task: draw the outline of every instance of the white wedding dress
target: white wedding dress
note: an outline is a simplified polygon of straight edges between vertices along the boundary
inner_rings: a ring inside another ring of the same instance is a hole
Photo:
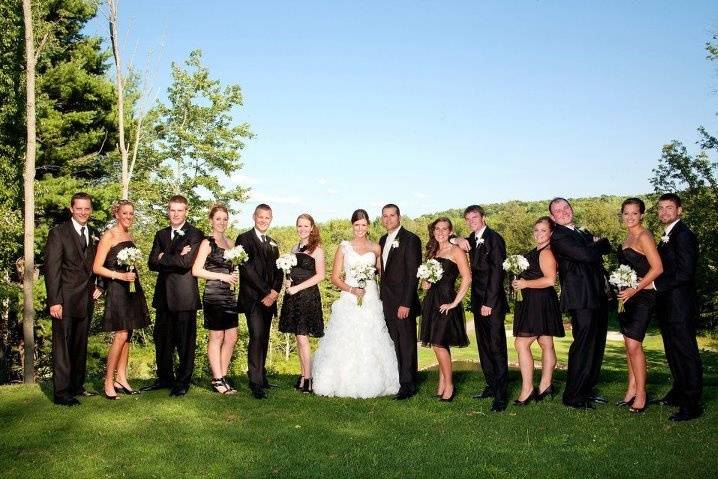
[[[320,342],[314,358],[313,373],[313,391],[317,395],[358,398],[370,398],[396,394],[400,388],[397,362],[394,344],[389,335],[385,322],[377,285],[374,280],[366,283],[362,306],[357,305],[357,297],[347,292],[342,292],[339,299],[332,304],[330,319],[324,336]],[[360,262],[375,265],[376,259],[374,252],[370,252],[360,255],[354,250],[349,242],[343,241],[341,245],[344,256],[345,283],[355,287],[359,284],[351,275],[350,268]]]

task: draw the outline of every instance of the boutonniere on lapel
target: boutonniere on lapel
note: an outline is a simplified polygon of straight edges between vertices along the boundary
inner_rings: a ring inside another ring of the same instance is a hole
[[[177,230],[176,231],[176,235],[182,237],[186,234],[185,233],[183,230],[179,229]]]
[[[95,235],[92,235],[90,236],[91,244],[93,244],[93,245],[98,243],[99,242],[99,238]]]
[[[269,242],[270,246],[274,248],[278,248],[277,242],[276,244],[274,241],[270,240]]]
[[[398,248],[400,244],[398,240],[394,240],[392,243],[391,247],[394,248]]]
[[[485,242],[484,238],[480,238],[476,240],[477,247],[484,244]]]
[[[670,238],[667,234],[662,236],[661,237],[661,242],[665,244],[669,243]]]

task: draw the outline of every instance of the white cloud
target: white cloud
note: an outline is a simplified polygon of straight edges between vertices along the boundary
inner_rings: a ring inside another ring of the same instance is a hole
[[[277,195],[271,195],[256,191],[252,191],[250,195],[250,199],[255,202],[259,202],[271,204],[291,204],[295,205],[302,202],[302,198],[298,196],[288,195],[289,196]]]

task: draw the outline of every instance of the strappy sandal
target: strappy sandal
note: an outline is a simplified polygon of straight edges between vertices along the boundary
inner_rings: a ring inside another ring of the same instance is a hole
[[[218,393],[224,395],[231,394],[231,389],[227,386],[222,378],[212,378],[211,384],[214,390]]]

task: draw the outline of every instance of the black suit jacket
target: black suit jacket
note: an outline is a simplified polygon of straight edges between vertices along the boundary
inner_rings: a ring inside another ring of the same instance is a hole
[[[692,315],[696,309],[697,296],[694,282],[699,252],[699,246],[695,235],[682,221],[678,221],[671,230],[668,242],[661,241],[658,246],[658,251],[663,264],[663,273],[655,281],[657,300],[662,303],[662,307],[671,307],[671,317],[687,317]]]
[[[202,232],[190,224],[186,222],[182,229],[185,235],[179,235],[171,240],[171,226],[162,229],[155,234],[152,248],[148,260],[149,269],[158,273],[157,281],[152,306],[159,310],[176,312],[201,310],[201,304],[197,279],[192,274],[192,267],[199,250],[199,246],[204,236]],[[193,249],[186,255],[180,255],[183,248],[188,245]],[[162,258],[158,257],[163,252]]]
[[[90,240],[87,248],[83,254],[80,236],[74,228],[72,219],[54,228],[49,233],[45,249],[45,259],[44,270],[48,307],[59,304],[63,305],[63,317],[69,317],[82,318],[91,316],[93,305],[92,295],[95,285],[95,277],[92,271],[92,266],[96,252],[96,233],[88,228]]]
[[[595,243],[592,233],[585,231],[573,230],[565,226],[556,225],[551,238],[551,248],[557,260],[560,284],[561,288],[560,295],[561,310],[566,311],[582,309],[597,309],[608,299],[606,276],[602,263],[602,256],[612,251],[609,241],[603,237]]]
[[[417,271],[421,263],[421,241],[418,236],[402,227],[401,226],[394,240],[399,242],[396,248],[389,244],[390,249],[387,259],[387,265],[383,264],[383,255],[380,289],[380,298],[389,309],[396,311],[400,305],[410,308],[412,316],[417,316],[421,314],[421,308],[419,300]],[[384,234],[380,239],[379,243],[383,253],[388,234]]]
[[[249,314],[256,306],[265,307],[259,302],[273,290],[280,292],[283,282],[282,272],[276,268],[276,261],[279,257],[279,248],[273,239],[267,236],[267,246],[263,245],[253,228],[237,236],[236,245],[241,245],[249,256],[249,260],[239,267],[240,281],[238,304],[240,311]],[[269,309],[274,316],[277,312],[276,301]]]
[[[487,306],[495,310],[506,311],[508,307],[504,286],[505,273],[503,269],[503,263],[506,258],[506,246],[502,236],[487,226],[482,236],[484,242],[476,246],[476,235],[473,231],[467,239],[471,247],[469,254],[472,272],[471,301],[472,310],[476,315],[480,310],[481,306]]]

